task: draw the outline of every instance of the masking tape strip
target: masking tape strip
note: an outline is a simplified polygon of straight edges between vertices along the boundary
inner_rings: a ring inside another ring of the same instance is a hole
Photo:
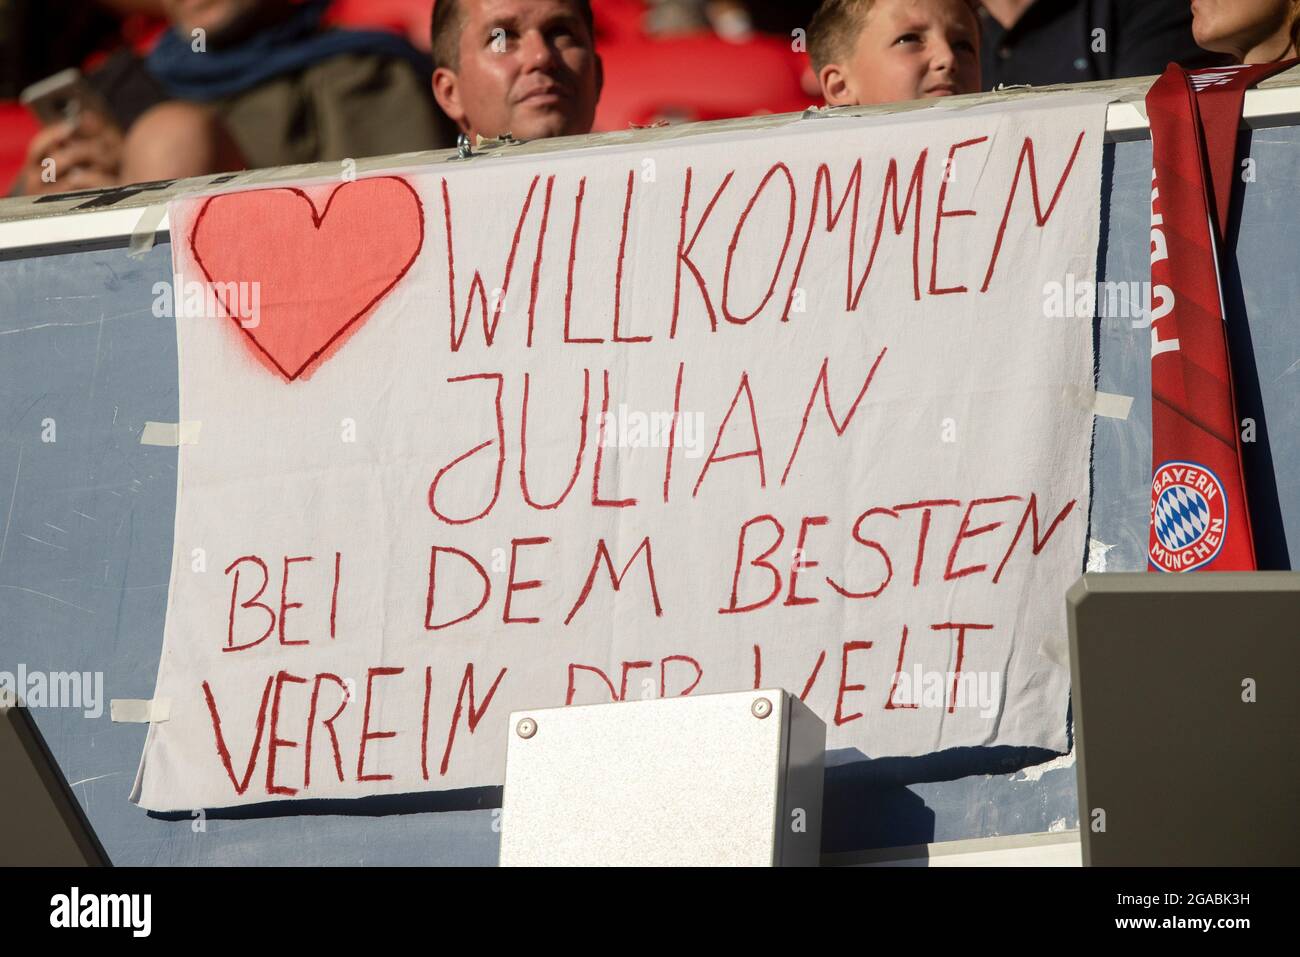
[[[112,722],[123,723],[162,723],[168,721],[170,717],[171,700],[167,698],[155,699],[111,699],[110,704],[110,714]]]
[[[1133,402],[1133,397],[1097,391],[1087,390],[1072,386],[1066,386],[1062,393],[1066,401],[1100,417],[1122,420],[1128,420]]]
[[[1123,420],[1127,420],[1134,400],[1133,397],[1101,392],[1096,392],[1093,407],[1094,414],[1102,417]]]
[[[181,445],[198,445],[201,426],[201,421],[194,420],[177,423],[146,422],[139,443],[145,445],[174,447]]]
[[[149,206],[144,209],[131,233],[128,248],[128,255],[132,258],[141,258],[153,248],[158,230],[167,212],[167,203],[158,203]]]

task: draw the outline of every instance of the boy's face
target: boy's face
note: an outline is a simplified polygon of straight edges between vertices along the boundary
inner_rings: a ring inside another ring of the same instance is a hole
[[[866,18],[865,24],[845,62],[825,65],[819,76],[825,97],[829,105],[866,105],[979,92],[981,83],[978,49],[979,27],[976,16],[964,0],[876,0]]]

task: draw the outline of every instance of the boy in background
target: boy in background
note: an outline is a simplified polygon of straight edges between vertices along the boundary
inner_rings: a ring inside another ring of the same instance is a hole
[[[980,27],[973,0],[825,0],[809,27],[809,51],[826,103],[831,106],[867,105],[979,92],[981,88]]]

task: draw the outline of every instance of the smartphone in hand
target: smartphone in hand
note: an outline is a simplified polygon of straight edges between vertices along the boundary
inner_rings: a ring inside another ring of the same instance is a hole
[[[19,99],[39,118],[44,127],[29,142],[22,170],[15,188],[19,194],[33,195],[112,187],[118,183],[123,155],[124,135],[105,99],[76,69],[69,69],[34,84],[23,91]]]
[[[20,102],[33,112],[45,127],[66,122],[78,125],[82,115],[87,112],[96,113],[107,124],[115,125],[112,112],[103,98],[76,68],[69,68],[33,84],[20,93]]]

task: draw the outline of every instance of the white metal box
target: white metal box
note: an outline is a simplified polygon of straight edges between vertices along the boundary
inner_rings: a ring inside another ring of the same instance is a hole
[[[825,725],[800,699],[779,689],[514,712],[510,717],[500,854],[502,866],[817,866],[820,856]]]

